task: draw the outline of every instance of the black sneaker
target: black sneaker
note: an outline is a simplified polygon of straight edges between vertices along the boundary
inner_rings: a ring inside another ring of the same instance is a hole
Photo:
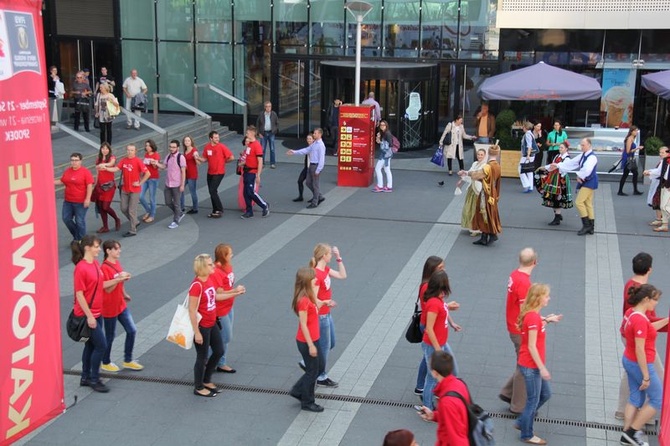
[[[185,213],[190,215],[194,214],[197,214],[198,212],[198,210],[192,209],[189,210]]]
[[[249,219],[254,217],[254,215],[250,213],[245,213],[241,215],[241,218],[244,219]]]
[[[419,396],[423,395],[423,389],[417,388],[414,389],[414,394]]]
[[[648,446],[648,443],[644,441],[643,435],[644,435],[642,431],[638,431],[632,428],[623,431],[623,433],[620,441],[622,445],[625,444],[639,446]]]
[[[97,382],[89,384],[91,388],[95,391],[101,393],[105,393],[109,392],[110,388],[100,381]]]
[[[90,381],[86,378],[81,378],[80,381],[80,386],[82,387],[86,387],[90,386]]]
[[[262,217],[266,217],[269,216],[270,212],[269,209],[269,205],[266,205],[266,207],[262,212]]]
[[[298,362],[298,366],[305,372],[306,372],[306,368],[304,364],[302,362]]]
[[[325,387],[336,388],[340,385],[339,384],[329,378],[327,378],[323,380],[317,380],[317,385]]]

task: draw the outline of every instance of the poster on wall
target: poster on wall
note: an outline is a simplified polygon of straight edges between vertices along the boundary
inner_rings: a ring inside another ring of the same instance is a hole
[[[609,69],[605,68],[603,71],[602,88],[602,94],[600,110],[606,127],[629,128],[633,122],[633,110],[636,70],[630,69]]]
[[[341,105],[339,115],[338,177],[337,186],[368,187],[372,181],[374,167],[375,134],[374,107],[370,105],[365,106]]]
[[[9,445],[64,411],[58,272],[53,260],[58,258],[52,158],[41,9],[41,0],[0,0],[0,145],[2,152],[0,159],[0,273],[0,439],[0,445]]]

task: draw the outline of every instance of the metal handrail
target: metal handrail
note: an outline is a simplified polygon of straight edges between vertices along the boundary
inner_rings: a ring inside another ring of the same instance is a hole
[[[159,94],[155,93],[157,94],[153,94],[153,105],[154,121],[157,125],[158,121],[158,99],[161,98],[169,99],[170,100],[192,112],[196,115],[200,116],[206,119],[208,126],[208,132],[212,130],[212,117],[206,113],[201,110],[197,109],[197,101],[195,107],[181,100],[170,94]]]
[[[157,125],[157,107],[154,103],[154,121],[153,123],[147,119],[137,115],[131,111],[123,107],[119,107],[121,112],[127,116],[130,120],[134,119],[145,125],[160,134],[161,138],[164,144],[163,148],[168,146],[168,137],[167,130],[162,128]]]
[[[198,107],[198,88],[206,88],[223,97],[235,103],[243,108],[243,129],[247,129],[247,123],[248,105],[245,101],[238,98],[209,83],[194,83],[194,101],[195,107]]]

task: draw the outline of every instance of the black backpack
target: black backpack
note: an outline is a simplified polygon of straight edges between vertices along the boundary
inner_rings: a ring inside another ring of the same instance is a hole
[[[478,405],[474,403],[468,404],[462,395],[454,391],[448,391],[442,396],[450,396],[460,399],[466,407],[468,418],[469,433],[468,435],[470,446],[495,446],[495,441],[493,437],[493,423],[488,413]],[[462,382],[467,386],[464,381],[458,379]]]

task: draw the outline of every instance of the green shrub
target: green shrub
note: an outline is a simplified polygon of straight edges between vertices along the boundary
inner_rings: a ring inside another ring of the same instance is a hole
[[[504,109],[496,116],[496,137],[499,141],[500,149],[517,150],[520,146],[521,138],[512,137],[511,128],[517,118],[513,110],[509,109]]]
[[[659,153],[659,149],[664,146],[663,141],[657,137],[653,136],[646,139],[643,144],[645,154],[651,156],[657,156]]]

